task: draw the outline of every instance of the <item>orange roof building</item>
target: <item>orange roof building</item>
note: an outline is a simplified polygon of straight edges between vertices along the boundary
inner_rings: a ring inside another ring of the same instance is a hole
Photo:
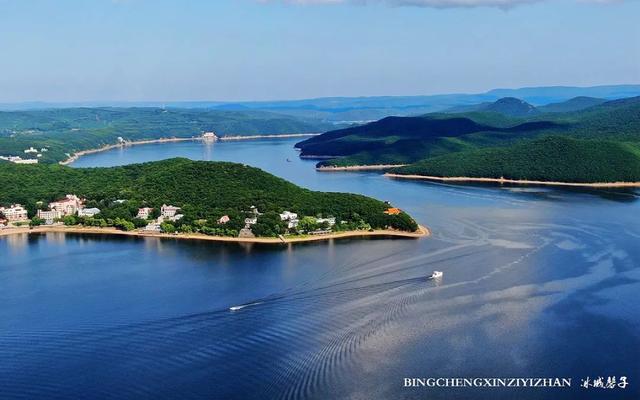
[[[390,208],[383,212],[386,214],[391,215],[399,215],[402,211],[400,209],[396,208]]]

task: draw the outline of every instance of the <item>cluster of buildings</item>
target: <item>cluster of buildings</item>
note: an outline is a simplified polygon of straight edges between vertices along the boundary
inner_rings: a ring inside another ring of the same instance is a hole
[[[18,204],[14,204],[9,207],[0,207],[0,227],[5,227],[12,223],[20,222],[24,222],[28,221],[27,211],[22,205]]]
[[[44,152],[47,152],[48,150],[45,146],[39,150],[32,147],[24,150],[25,155],[35,154],[37,158],[23,158],[20,156],[0,156],[0,160],[4,160],[18,164],[38,164],[38,159],[42,157]]]
[[[73,194],[67,194],[64,199],[52,202],[48,204],[48,210],[43,210],[41,209],[37,210],[37,217],[44,220],[47,225],[53,224],[54,220],[68,216],[93,217],[101,212],[99,208],[88,208],[84,207],[84,200]]]
[[[175,206],[163,204],[161,207],[159,217],[149,222],[144,229],[145,231],[156,232],[161,232],[161,223],[168,221],[177,221],[183,218],[185,216],[177,212],[181,209]],[[139,209],[136,217],[141,219],[148,220],[152,213],[154,208],[144,207]]]

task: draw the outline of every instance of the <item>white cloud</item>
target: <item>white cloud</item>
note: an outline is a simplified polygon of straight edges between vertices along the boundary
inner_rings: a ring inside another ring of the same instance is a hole
[[[461,8],[484,7],[494,7],[506,9],[520,5],[546,1],[548,0],[257,0],[262,3],[273,3],[282,2],[292,4],[358,4],[362,5],[371,4],[385,4],[393,6],[409,6],[439,8]],[[575,0],[581,3],[597,3],[601,4],[620,3],[625,0]]]

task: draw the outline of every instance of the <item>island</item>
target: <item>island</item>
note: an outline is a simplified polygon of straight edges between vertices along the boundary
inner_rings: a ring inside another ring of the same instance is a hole
[[[390,117],[364,125],[331,131],[305,140],[296,144],[303,158],[325,158],[316,165],[320,171],[385,170],[388,177],[441,180],[452,182],[473,181],[484,182],[604,187],[640,186],[640,96],[610,101],[590,98],[578,98],[545,106],[535,107],[519,99],[505,98],[492,103],[453,108],[447,112],[414,117]]]
[[[0,181],[3,185],[0,200],[0,235],[27,232],[65,232],[118,234],[247,242],[281,243],[361,236],[391,236],[413,238],[426,236],[429,232],[405,212],[386,202],[356,194],[319,192],[305,189],[256,168],[239,163],[195,161],[180,158],[115,167],[78,169],[59,165],[20,165],[0,161]]]

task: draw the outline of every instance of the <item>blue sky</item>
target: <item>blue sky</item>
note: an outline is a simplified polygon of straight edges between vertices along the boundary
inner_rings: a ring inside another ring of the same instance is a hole
[[[589,2],[576,0],[518,1],[508,0],[305,0],[279,1],[239,0],[191,1],[163,0],[0,0],[0,102],[41,101],[144,100],[165,101],[188,100],[254,100],[341,96],[404,95],[462,92],[479,92],[498,87],[640,83],[640,1]]]

